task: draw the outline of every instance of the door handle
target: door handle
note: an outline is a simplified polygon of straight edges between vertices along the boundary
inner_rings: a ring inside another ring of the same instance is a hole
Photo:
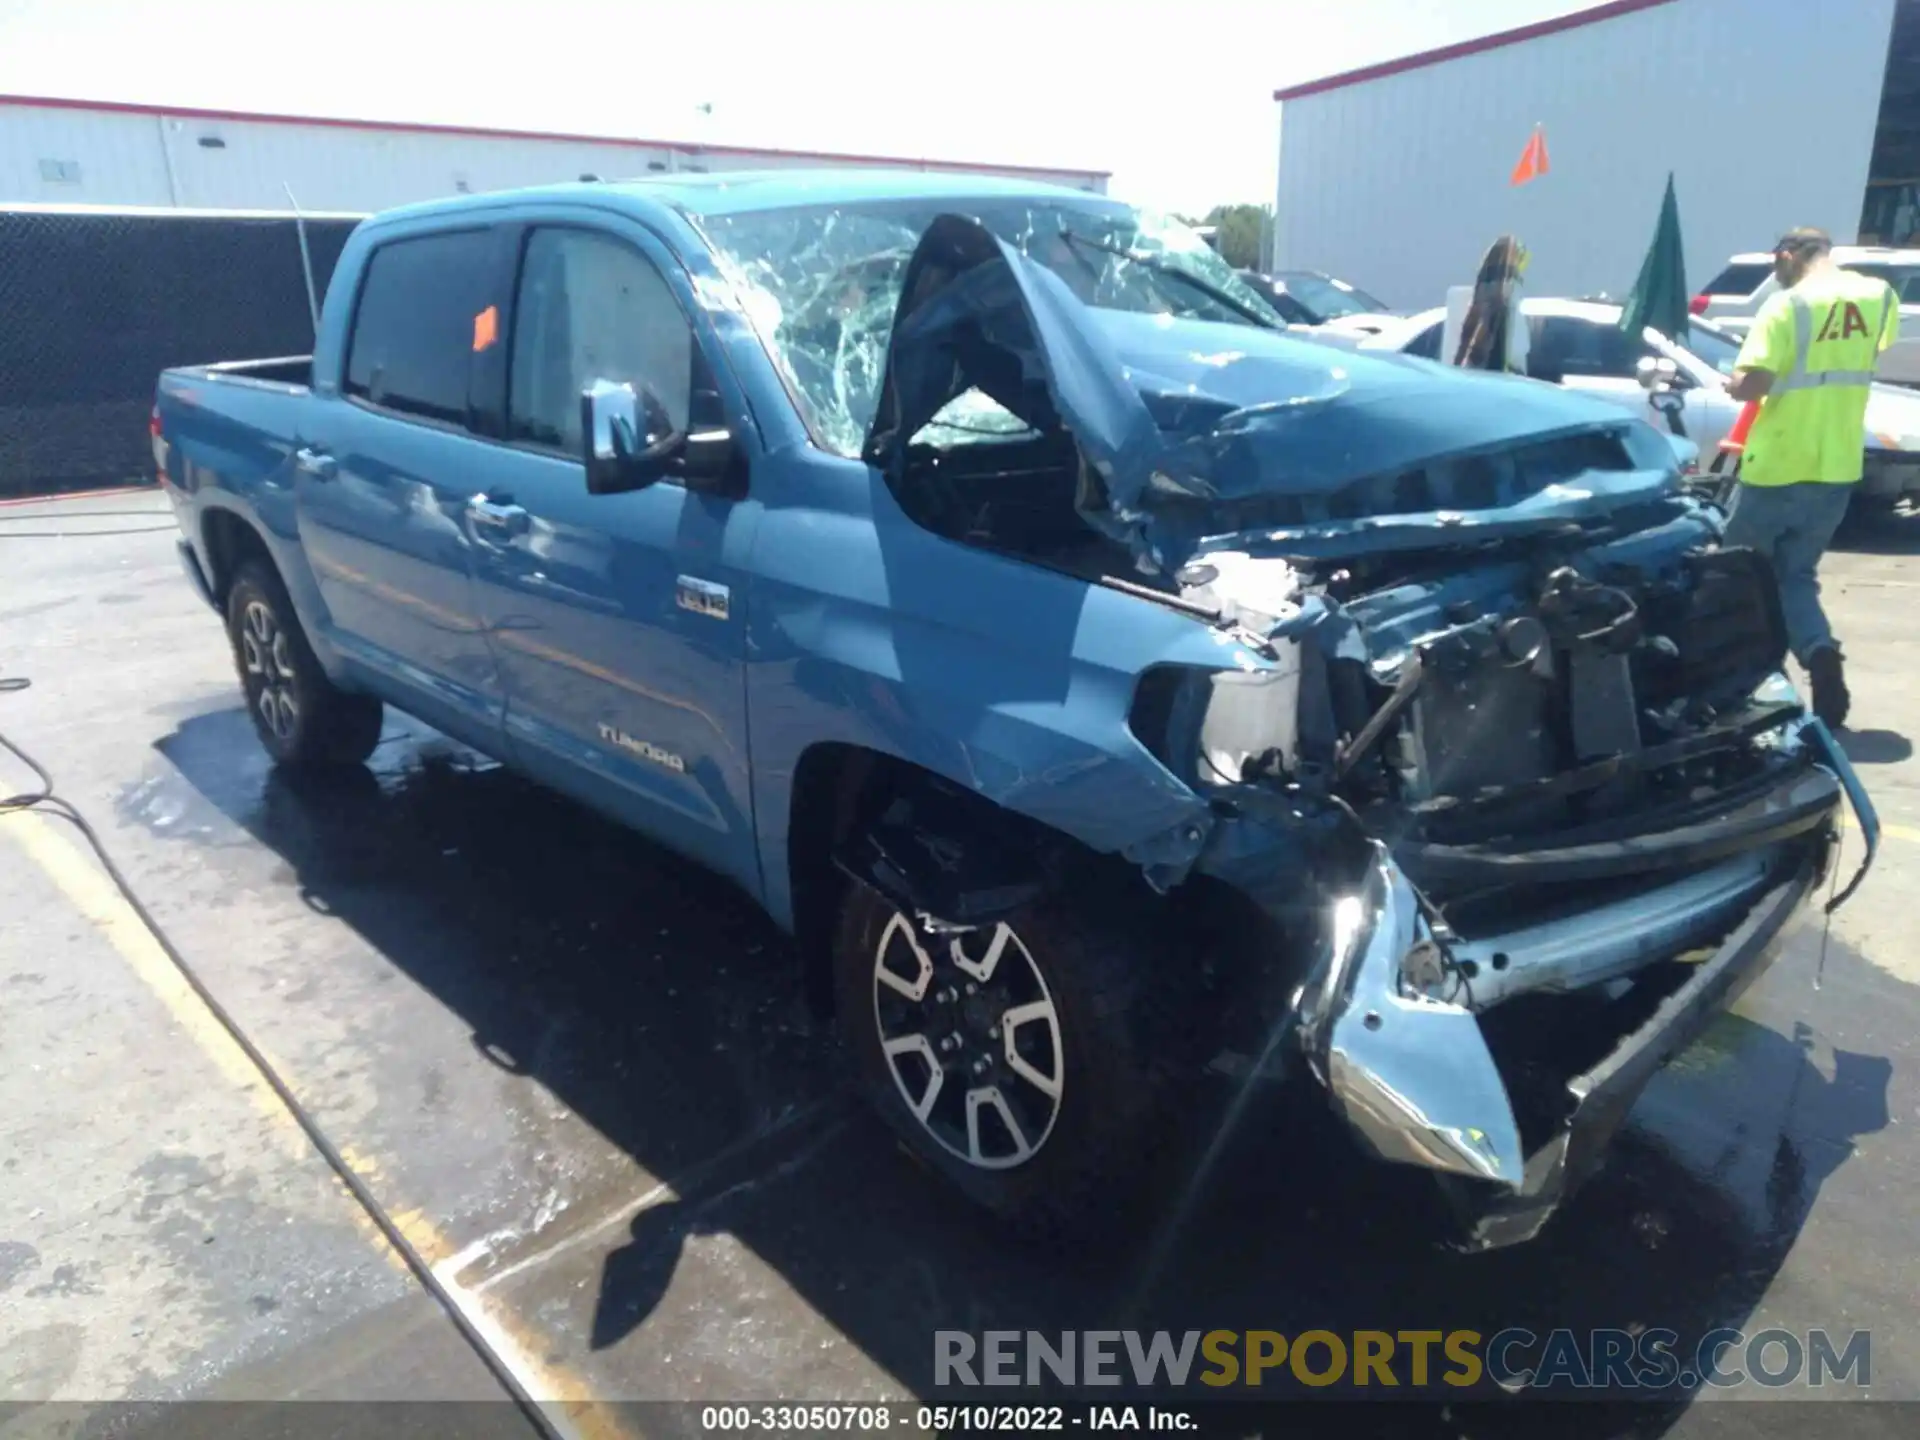
[[[528,529],[529,515],[524,508],[510,502],[496,502],[484,493],[471,496],[468,503],[468,513],[474,529],[487,531],[497,538],[506,538],[523,533]]]
[[[331,479],[337,471],[337,460],[325,451],[303,446],[294,452],[294,462],[299,471],[317,480]]]

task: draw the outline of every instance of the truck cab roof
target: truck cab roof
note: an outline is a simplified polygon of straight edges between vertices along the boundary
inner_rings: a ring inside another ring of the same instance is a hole
[[[1047,182],[979,175],[872,168],[830,168],[747,170],[702,174],[685,173],[604,181],[586,181],[448,197],[383,211],[369,223],[379,226],[535,203],[576,202],[639,212],[661,206],[690,215],[714,215],[807,206],[945,198],[1063,198],[1096,202],[1107,197]]]

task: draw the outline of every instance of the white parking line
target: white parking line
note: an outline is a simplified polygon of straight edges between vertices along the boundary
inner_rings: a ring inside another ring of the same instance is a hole
[[[237,1089],[246,1092],[263,1113],[276,1121],[290,1154],[313,1156],[309,1140],[236,1042],[187,983],[162,946],[103,870],[41,814],[18,810],[0,818],[0,838],[8,838],[49,877],[81,916],[90,922],[170,1012],[182,1031]],[[419,1209],[386,1206],[388,1217],[453,1295],[463,1315],[562,1433],[577,1440],[628,1440],[628,1433],[608,1409],[596,1403],[583,1378],[542,1357],[552,1349],[549,1341],[510,1313],[495,1310],[471,1290],[450,1281],[455,1261],[474,1247],[450,1256],[452,1244]],[[336,1143],[342,1158],[363,1182],[376,1178],[380,1166],[345,1143]],[[406,1264],[354,1201],[355,1220],[398,1269]],[[307,1089],[276,1059],[270,1061],[298,1096]]]

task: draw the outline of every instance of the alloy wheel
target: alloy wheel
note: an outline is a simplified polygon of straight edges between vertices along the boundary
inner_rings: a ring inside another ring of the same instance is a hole
[[[1029,1161],[1045,1144],[1057,1121],[1064,1092],[1064,1055],[1057,1009],[1039,964],[1019,935],[1005,922],[962,933],[922,936],[907,918],[896,911],[880,934],[873,958],[873,1000],[880,1045],[898,1092],[917,1121],[940,1146],[976,1168],[1005,1171]]]
[[[254,695],[253,702],[263,722],[275,737],[287,741],[294,735],[300,716],[288,637],[268,603],[252,599],[244,608],[240,635],[243,667]]]

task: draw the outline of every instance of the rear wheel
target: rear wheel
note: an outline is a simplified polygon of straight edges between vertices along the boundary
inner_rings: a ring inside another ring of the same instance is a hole
[[[1083,1224],[1093,1207],[1111,1208],[1112,1189],[1150,1158],[1187,1049],[1167,973],[1177,960],[1151,943],[1156,928],[1126,907],[1049,894],[997,922],[961,934],[933,933],[865,884],[848,889],[835,947],[836,1008],[842,1039],[865,1097],[914,1154],[977,1203],[1023,1229],[1055,1236]]]
[[[296,768],[358,765],[369,756],[379,741],[384,711],[378,698],[340,690],[329,680],[312,651],[278,574],[265,561],[251,560],[241,565],[228,594],[227,621],[236,667],[256,733],[276,764]]]

